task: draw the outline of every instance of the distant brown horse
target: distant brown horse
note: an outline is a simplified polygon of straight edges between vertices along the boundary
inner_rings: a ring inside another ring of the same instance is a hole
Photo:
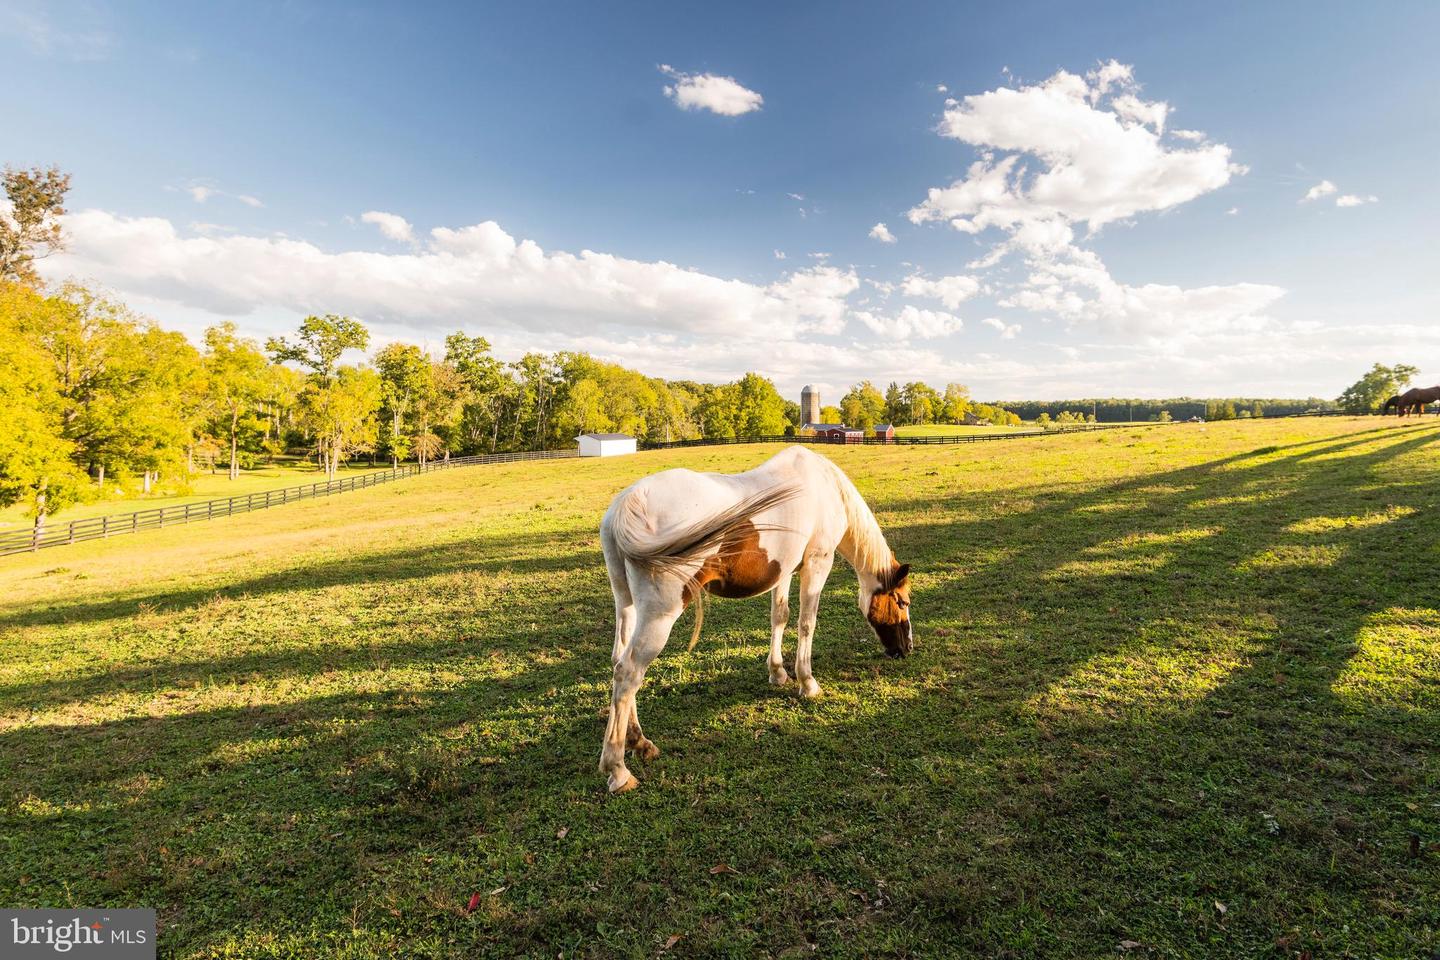
[[[1384,411],[1388,412],[1393,405],[1397,408],[1397,415],[1402,417],[1413,411],[1417,415],[1423,414],[1424,408],[1427,404],[1440,400],[1440,385],[1424,388],[1413,388],[1386,400],[1384,407]]]

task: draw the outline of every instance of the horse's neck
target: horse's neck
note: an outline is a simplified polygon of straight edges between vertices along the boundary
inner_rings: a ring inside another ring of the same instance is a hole
[[[836,467],[832,466],[834,479],[846,521],[846,531],[836,549],[857,572],[878,577],[893,564],[893,557],[873,513],[848,478]]]

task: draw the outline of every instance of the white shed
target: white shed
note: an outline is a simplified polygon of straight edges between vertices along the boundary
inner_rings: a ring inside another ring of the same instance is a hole
[[[577,436],[580,457],[604,457],[635,453],[637,449],[637,439],[629,435],[614,433],[588,433]]]

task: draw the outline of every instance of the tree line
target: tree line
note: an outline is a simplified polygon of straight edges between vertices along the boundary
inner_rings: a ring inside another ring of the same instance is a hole
[[[1020,424],[1020,418],[1010,410],[972,400],[968,386],[949,382],[942,392],[923,382],[915,381],[902,385],[892,380],[883,393],[868,379],[852,386],[842,397],[838,405],[821,407],[821,422],[842,424],[869,432],[882,423],[900,426],[940,424],[989,423],[1002,426]]]
[[[417,345],[391,342],[357,363],[342,360],[370,348],[370,333],[360,321],[338,315],[306,316],[293,334],[258,342],[241,336],[229,321],[206,329],[200,346],[111,300],[73,282],[50,292],[14,281],[0,281],[0,402],[10,421],[0,440],[0,503],[26,502],[39,518],[109,486],[149,491],[160,476],[182,480],[198,470],[224,468],[233,479],[245,468],[287,454],[311,456],[330,478],[348,461],[428,461],[456,455],[572,446],[578,432],[627,432],[647,441],[782,434],[793,428],[789,408],[770,380],[754,373],[722,385],[662,380],[576,352],[530,353],[508,364],[494,356],[485,338],[458,332],[446,338],[443,355],[434,357]]]
[[[1155,422],[1167,420],[1187,420],[1193,417],[1215,420],[1267,416],[1288,416],[1307,413],[1331,412],[1337,409],[1336,402],[1315,397],[1300,399],[1237,397],[1213,399],[1182,397],[1167,399],[1092,398],[1055,401],[1004,401],[1001,405],[1027,421],[1038,421],[1044,414],[1052,422],[1059,422],[1064,414],[1099,423],[1132,422]]]

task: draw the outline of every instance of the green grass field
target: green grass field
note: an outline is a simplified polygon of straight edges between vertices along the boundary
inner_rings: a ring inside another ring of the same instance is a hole
[[[136,490],[123,491],[113,484],[108,485],[104,494],[55,514],[49,519],[52,526],[73,520],[208,500],[325,481],[325,474],[312,462],[291,459],[242,471],[241,476],[231,482],[223,464],[214,473],[206,470],[191,476],[188,491],[180,494],[163,484],[150,495],[145,495]],[[24,505],[14,504],[0,509],[0,527],[30,526],[34,520],[26,516]],[[347,464],[336,474],[338,478],[389,468],[387,460],[373,467],[366,461]]]
[[[1365,419],[1322,418],[1196,425],[937,448],[825,447],[871,500],[900,558],[915,564],[916,654],[888,662],[854,606],[854,575],[838,564],[821,611],[814,666],[826,695],[813,703],[766,684],[767,603],[716,600],[694,654],[679,635],[651,670],[638,707],[661,758],[632,764],[641,789],[609,799],[596,766],[607,701],[612,610],[595,531],[607,499],[635,477],[673,465],[734,471],[757,463],[776,448],[747,446],[457,470],[251,515],[0,561],[0,901],[9,906],[155,906],[164,957],[856,956],[1421,958],[1440,946],[1440,426]]]

